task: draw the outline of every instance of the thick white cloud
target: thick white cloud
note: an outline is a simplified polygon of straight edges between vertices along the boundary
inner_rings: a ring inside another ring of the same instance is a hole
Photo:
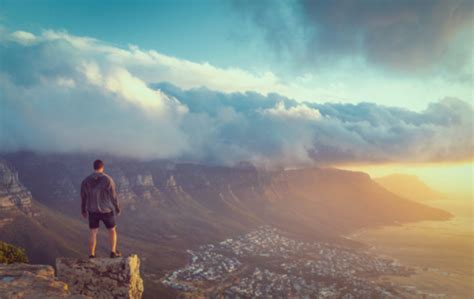
[[[262,111],[263,114],[272,115],[277,117],[281,117],[293,119],[310,119],[316,120],[320,118],[321,116],[320,112],[316,109],[308,107],[307,105],[303,103],[289,108],[285,107],[285,103],[283,101],[279,101],[274,107],[266,109]]]
[[[132,75],[124,68],[116,66],[111,67],[106,73],[102,72],[97,64],[93,62],[85,62],[80,65],[78,69],[85,77],[90,84],[95,85],[101,88],[117,95],[121,98],[142,108],[146,111],[161,112],[166,109],[167,105],[171,104],[178,106],[177,102],[174,101],[158,90],[154,90],[148,87],[144,81]],[[186,111],[185,107],[180,107],[182,112]]]
[[[101,55],[108,63],[124,67],[145,82],[149,83],[165,81],[170,82],[184,89],[205,86],[212,89],[228,92],[235,92],[251,90],[257,91],[265,94],[275,92],[293,96],[296,92],[294,86],[285,84],[272,72],[257,74],[236,68],[221,69],[206,63],[198,63],[165,55],[153,50],[142,50],[136,46],[130,45],[127,50],[115,47],[93,38],[73,36],[67,33],[48,30],[42,33],[41,36],[35,37],[36,43],[53,42],[66,42],[75,49],[80,51],[82,55],[89,56]]]
[[[185,135],[179,128],[179,122],[188,109],[177,100],[149,87],[146,82],[132,74],[124,67],[110,61],[106,53],[99,48],[95,50],[92,44],[96,42],[92,39],[76,37],[47,31],[42,35],[36,37],[30,33],[12,33],[8,38],[2,38],[1,47],[2,66],[0,80],[2,120],[1,127],[2,150],[32,149],[42,151],[100,151],[143,158],[158,157],[168,158],[181,155],[188,147]],[[30,42],[26,43],[22,40],[18,40],[18,36],[27,37]]]
[[[326,164],[348,162],[396,162],[455,161],[473,159],[472,121],[473,111],[471,104],[455,99],[448,99],[432,104],[424,111],[417,112],[365,103],[356,105],[344,104],[319,104],[295,101],[273,92],[284,93],[287,86],[271,73],[256,75],[237,69],[220,69],[205,63],[200,64],[133,47],[122,49],[91,38],[73,36],[63,32],[47,31],[38,36],[25,32],[2,32],[0,46],[2,62],[0,72],[0,151],[28,150],[66,152],[104,152],[147,159],[156,158],[182,159],[223,164],[233,164],[243,160],[263,166],[300,166],[315,163]],[[253,89],[257,92],[240,92]]]

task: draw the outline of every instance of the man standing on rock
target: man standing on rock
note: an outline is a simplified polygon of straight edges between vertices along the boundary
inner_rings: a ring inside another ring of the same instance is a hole
[[[102,221],[108,230],[109,241],[111,251],[110,258],[120,257],[121,253],[116,249],[117,236],[114,209],[117,215],[120,215],[120,207],[118,202],[116,190],[114,181],[108,174],[104,173],[104,163],[100,160],[95,160],[93,164],[94,172],[88,176],[82,181],[81,188],[81,213],[84,218],[89,218],[90,237],[89,238],[89,258],[95,258],[96,240],[100,221]]]

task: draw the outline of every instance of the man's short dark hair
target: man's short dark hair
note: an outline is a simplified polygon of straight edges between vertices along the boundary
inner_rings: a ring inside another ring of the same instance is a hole
[[[95,160],[93,164],[93,165],[94,170],[96,170],[100,169],[104,167],[104,164],[102,160]]]

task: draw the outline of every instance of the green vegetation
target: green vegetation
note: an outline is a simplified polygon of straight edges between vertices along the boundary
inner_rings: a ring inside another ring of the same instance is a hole
[[[26,254],[24,249],[0,241],[0,263],[4,263],[8,264],[15,263],[28,263],[28,258]]]

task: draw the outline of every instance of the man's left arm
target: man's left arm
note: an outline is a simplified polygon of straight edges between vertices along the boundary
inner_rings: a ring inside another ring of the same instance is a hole
[[[112,203],[115,209],[116,214],[119,215],[120,215],[121,211],[116,190],[116,186],[114,181],[111,177],[110,182],[110,194]]]
[[[86,209],[87,201],[87,192],[86,187],[84,181],[81,184],[81,189],[80,193],[81,197],[81,215],[85,218],[87,218],[87,213]]]

